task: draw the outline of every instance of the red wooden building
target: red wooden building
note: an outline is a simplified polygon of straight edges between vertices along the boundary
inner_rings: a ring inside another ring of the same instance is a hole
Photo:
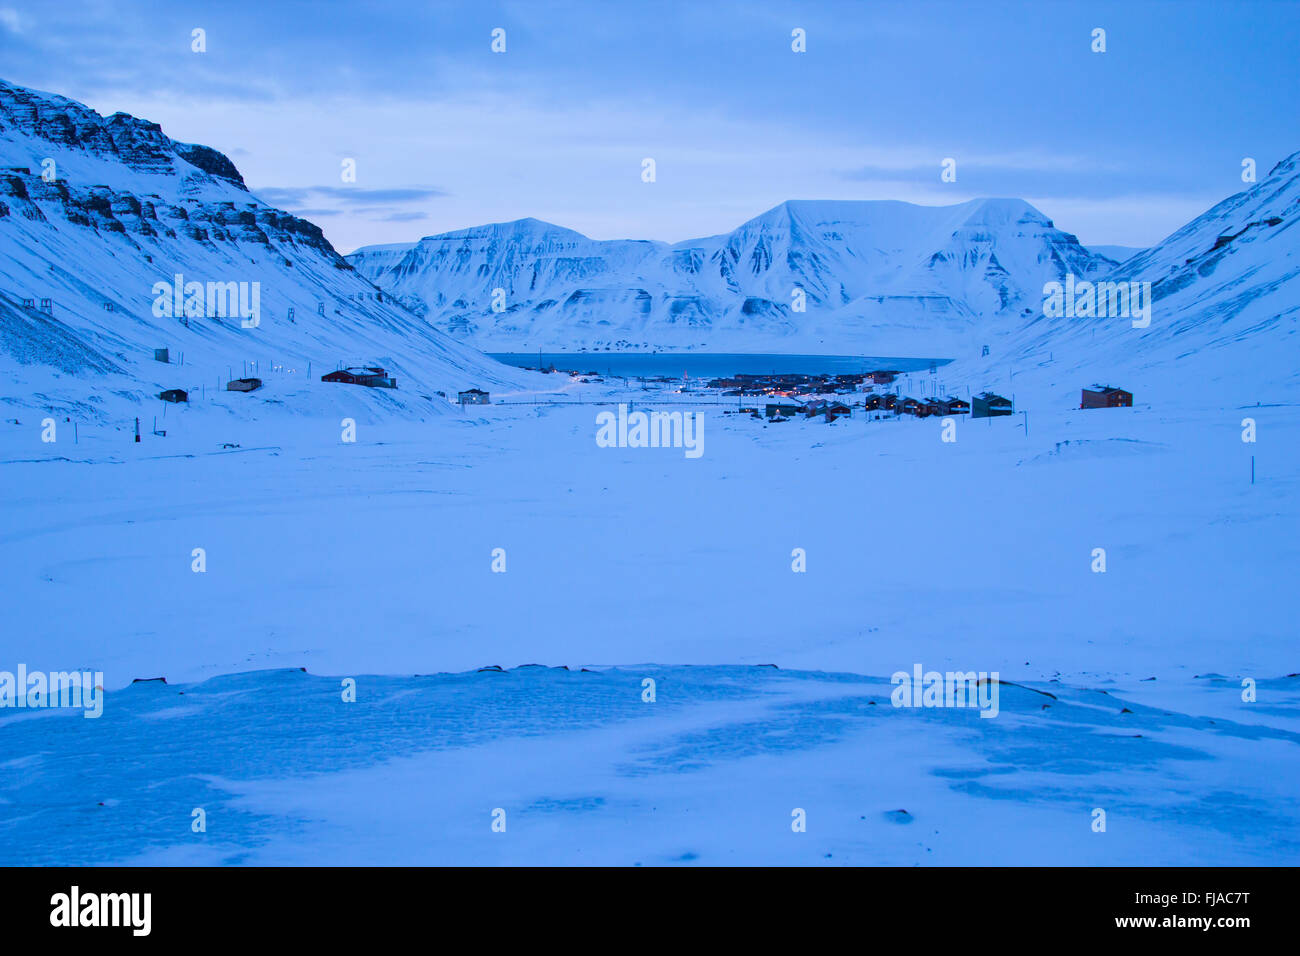
[[[1133,394],[1123,389],[1107,386],[1094,385],[1091,389],[1083,388],[1080,409],[1097,408],[1132,407],[1133,401]]]
[[[397,388],[395,379],[387,375],[383,367],[351,367],[346,369],[338,370],[326,374],[321,377],[322,382],[342,383],[384,388]]]

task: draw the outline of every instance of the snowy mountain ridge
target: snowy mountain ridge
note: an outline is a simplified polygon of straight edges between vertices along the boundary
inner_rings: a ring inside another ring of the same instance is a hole
[[[364,247],[346,258],[359,272],[456,337],[490,349],[579,348],[699,348],[744,351],[854,352],[942,357],[966,353],[979,342],[1011,332],[1040,303],[1042,283],[1069,273],[1094,277],[1116,264],[1087,250],[1028,203],[1017,199],[982,199],[940,208],[894,201],[790,200],[724,234],[675,244],[633,240],[593,240],[574,231],[532,219],[486,225],[427,237],[410,246]]]
[[[1052,379],[1067,371],[1127,376],[1136,381],[1165,380],[1170,391],[1185,390],[1189,383],[1214,386],[1227,398],[1252,402],[1300,388],[1300,372],[1295,361],[1300,299],[1300,151],[1278,162],[1263,179],[1219,203],[1153,246],[1122,263],[1105,277],[1108,281],[1150,283],[1152,302],[1150,326],[1138,329],[1125,319],[1103,318],[1083,321],[1045,318],[1040,312],[1010,350],[1018,367],[1043,364],[1040,373]]]
[[[242,398],[241,412],[269,400],[304,410],[359,403],[424,414],[451,410],[446,396],[472,385],[513,387],[529,377],[446,337],[359,277],[314,224],[256,200],[229,159],[209,147],[175,143],[154,124],[119,113],[106,117],[66,98],[0,83],[0,359],[9,403],[71,409],[113,419],[170,388],[222,391],[222,382],[256,368],[266,387]],[[177,282],[257,287],[261,310],[254,328],[238,316],[207,310],[195,316],[157,309],[157,288]],[[380,364],[399,380],[396,391],[319,389],[319,374],[351,364]],[[168,349],[169,362],[155,361],[155,349]],[[86,396],[86,376],[94,376],[92,396]]]
[[[183,196],[214,200],[249,200],[248,191],[238,170],[226,156],[207,146],[174,142],[162,132],[160,125],[119,112],[107,117],[69,98],[16,86],[0,79],[0,135],[6,164],[33,168],[38,174],[50,168],[54,178],[84,183],[114,182],[118,187],[141,192],[146,185],[173,199]]]

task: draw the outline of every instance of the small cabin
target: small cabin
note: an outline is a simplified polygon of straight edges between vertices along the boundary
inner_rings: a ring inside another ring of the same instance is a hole
[[[322,376],[320,381],[360,385],[368,387],[397,388],[395,379],[387,375],[384,368],[368,366],[364,367],[355,366],[335,371]]]
[[[169,363],[169,348],[154,348],[154,360],[163,363]]]
[[[486,391],[475,388],[458,392],[458,403],[461,405],[485,405],[490,404],[490,394]]]
[[[1123,389],[1108,386],[1094,385],[1091,389],[1083,388],[1080,409],[1099,408],[1132,407],[1133,401],[1133,394]]]
[[[947,414],[968,414],[971,410],[971,406],[969,402],[958,398],[948,397],[944,401],[948,409]]]
[[[972,398],[971,411],[972,418],[981,418],[1013,415],[1014,410],[1013,403],[1008,399],[990,392],[986,392]]]
[[[890,370],[871,371],[868,377],[873,384],[889,384],[894,382],[898,373]]]
[[[904,414],[919,415],[923,406],[919,400],[909,397],[905,397],[897,402],[896,408],[899,414]]]
[[[832,422],[841,417],[851,417],[852,413],[851,407],[841,401],[827,401],[818,403],[820,406],[814,414],[822,414],[827,422]]]
[[[188,403],[188,393],[182,389],[168,389],[160,393],[159,397],[164,401],[175,403]]]
[[[766,418],[787,417],[803,412],[805,408],[804,404],[800,402],[784,401],[786,402],[776,402],[766,403],[765,408]]]
[[[261,388],[263,383],[261,379],[257,378],[241,378],[229,381],[226,386],[227,391],[246,392],[251,392]]]

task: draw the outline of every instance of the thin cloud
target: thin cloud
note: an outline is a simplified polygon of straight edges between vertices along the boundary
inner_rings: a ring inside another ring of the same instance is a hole
[[[419,212],[397,212],[384,217],[379,221],[388,222],[404,222],[426,220],[431,218],[427,213]]]
[[[17,35],[24,33],[25,29],[25,20],[17,11],[12,8],[6,7],[0,9],[0,26],[7,32]]]
[[[268,203],[294,208],[309,202],[318,202],[323,199],[332,200],[343,205],[368,206],[419,201],[447,196],[448,192],[432,187],[371,188],[346,186],[279,187],[266,187],[254,190],[255,194]]]
[[[792,6],[782,0],[738,0],[641,8],[590,3],[502,4],[492,24],[509,30],[509,54],[491,53],[487,22],[473,5],[415,5],[399,0],[340,6],[336,17],[302,17],[302,5],[236,0],[214,6],[180,0],[164,8],[94,0],[0,0],[5,79],[71,96],[107,114],[119,110],[162,123],[167,135],[233,155],[256,196],[321,222],[340,249],[533,215],[601,238],[685,239],[723,232],[789,198],[891,199],[942,205],[982,196],[1043,197],[1059,227],[1097,241],[1143,245],[1180,226],[1190,205],[1240,190],[1241,160],[1254,156],[1261,168],[1296,149],[1293,124],[1300,96],[1287,71],[1287,45],[1300,23],[1300,7],[1270,7],[1270,31],[1208,3],[1171,22],[1159,6],[1129,5],[1125,48],[1099,58],[1091,54],[1071,5],[1044,5],[1041,17],[994,18],[968,5],[822,3]],[[365,186],[338,183],[339,161],[362,157]],[[1225,75],[1215,64],[1245,50],[1258,69]],[[957,159],[957,183],[940,184],[939,165],[945,156]],[[789,37],[794,26],[807,29],[808,53],[793,53]],[[1269,111],[1235,109],[1269,89]],[[190,30],[206,28],[207,52],[192,52]],[[658,163],[654,184],[641,179],[646,157]],[[1177,84],[1145,83],[1149,76],[1178,76]]]

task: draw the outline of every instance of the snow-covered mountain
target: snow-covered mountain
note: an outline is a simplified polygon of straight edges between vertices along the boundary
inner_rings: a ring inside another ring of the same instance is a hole
[[[1135,327],[1130,318],[1046,318],[1041,311],[1012,351],[1019,367],[1038,366],[1056,382],[1095,376],[1111,379],[1113,384],[1163,382],[1169,390],[1198,389],[1233,396],[1233,400],[1264,400],[1300,385],[1297,329],[1300,313],[1300,151],[1281,161],[1259,182],[1221,202],[1162,241],[1115,267],[1106,281],[1150,283],[1152,303],[1149,327]]]
[[[434,411],[451,407],[434,394],[475,385],[511,387],[526,377],[449,338],[378,291],[336,252],[315,225],[267,205],[249,193],[232,161],[212,148],[174,142],[157,125],[120,113],[105,117],[67,98],[0,82],[0,374],[6,383],[0,397],[11,405],[68,409],[112,419],[168,388],[220,390],[227,379],[255,366],[266,387],[246,400],[279,401],[293,408],[312,404],[300,391],[337,365],[380,364],[398,379],[398,391],[349,389],[360,400]],[[216,310],[207,295],[200,315],[188,315],[158,289],[177,283],[218,284]],[[248,305],[258,304],[255,325],[228,307],[227,290],[246,291]],[[358,400],[328,387],[316,390],[325,405]],[[170,362],[155,361],[154,349],[168,348]]]
[[[360,273],[451,334],[490,351],[572,348],[702,348],[740,351],[837,352],[934,357],[959,355],[1013,331],[1040,306],[1043,283],[1070,273],[1092,277],[1116,264],[1087,250],[1029,204],[1016,199],[984,199],[940,208],[893,201],[787,201],[724,235],[673,244],[630,240],[600,241],[533,219],[488,225],[424,238],[416,244],[364,247],[347,258]]]

